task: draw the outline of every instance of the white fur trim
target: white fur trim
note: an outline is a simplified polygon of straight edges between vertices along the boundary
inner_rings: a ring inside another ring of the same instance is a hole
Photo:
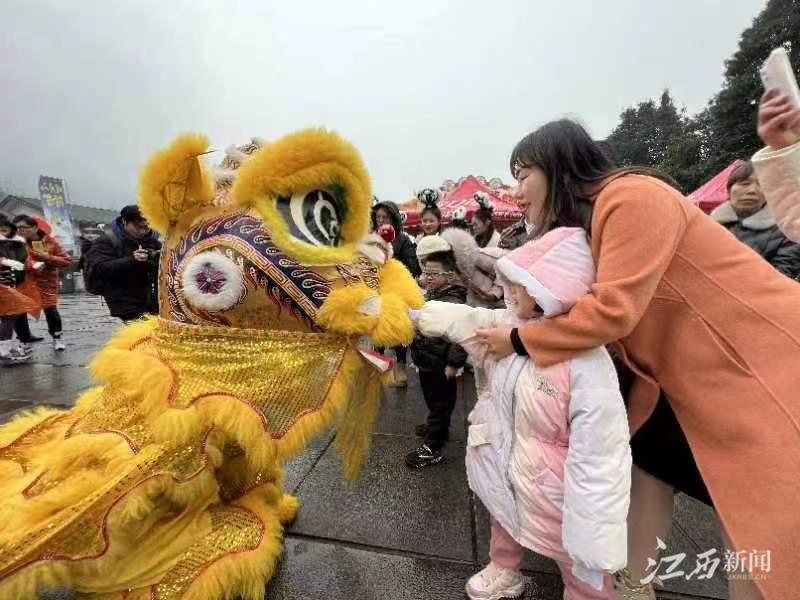
[[[359,312],[365,315],[372,316],[378,316],[381,311],[381,297],[376,295],[367,298],[360,304],[359,308]]]
[[[391,245],[386,243],[378,234],[372,233],[365,237],[358,245],[358,251],[376,264],[383,265],[393,254],[393,249]]]
[[[221,311],[229,309],[239,303],[246,292],[243,275],[238,265],[220,252],[212,251],[204,251],[191,258],[182,273],[182,286],[185,299],[192,305],[203,310],[214,311]],[[213,292],[202,289],[197,279],[207,267],[212,273],[220,275],[219,291]]]
[[[226,150],[226,156],[240,163],[241,164],[249,158],[249,155],[245,153],[238,149],[235,145],[230,145]]]
[[[745,228],[755,230],[765,230],[774,227],[776,223],[772,212],[768,206],[764,206],[763,208],[742,220],[741,223]],[[721,224],[726,225],[738,222],[740,219],[736,213],[730,200],[715,209],[710,215],[714,220]]]
[[[214,170],[214,178],[216,183],[228,183],[233,181],[236,175],[236,171],[217,167]]]
[[[543,311],[546,317],[551,317],[560,314],[564,312],[561,301],[556,297],[539,281],[530,273],[517,265],[506,257],[502,257],[497,262],[495,267],[497,272],[503,275],[510,283],[522,285],[535,300],[538,305]]]

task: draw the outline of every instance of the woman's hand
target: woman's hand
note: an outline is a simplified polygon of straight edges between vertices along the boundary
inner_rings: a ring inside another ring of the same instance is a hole
[[[497,359],[501,359],[514,353],[514,349],[511,340],[511,327],[503,325],[493,328],[484,328],[476,330],[476,335],[488,348],[490,354]]]
[[[800,142],[800,109],[793,107],[788,97],[771,89],[763,95],[759,104],[758,121],[758,134],[764,143],[772,149],[780,149]]]

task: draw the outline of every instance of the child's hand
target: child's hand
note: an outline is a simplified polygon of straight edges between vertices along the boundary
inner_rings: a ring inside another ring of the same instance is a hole
[[[479,340],[487,346],[490,354],[496,359],[501,359],[514,353],[514,349],[511,340],[511,327],[502,325],[494,328],[485,328],[477,329],[475,333]]]
[[[458,369],[454,367],[450,366],[446,366],[444,372],[446,379],[450,380],[456,378],[458,371]]]

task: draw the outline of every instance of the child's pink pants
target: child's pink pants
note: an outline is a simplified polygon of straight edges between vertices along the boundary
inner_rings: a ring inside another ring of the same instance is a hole
[[[517,542],[498,524],[492,518],[491,527],[490,552],[490,560],[503,568],[519,570],[524,556],[525,548]],[[572,573],[572,562],[557,562],[565,587],[564,600],[614,600],[613,581],[610,575],[605,575],[603,589],[599,591],[575,577]]]

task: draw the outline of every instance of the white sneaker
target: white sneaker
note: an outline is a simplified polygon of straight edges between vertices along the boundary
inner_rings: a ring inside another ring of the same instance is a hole
[[[31,351],[23,345],[19,343],[15,340],[0,341],[0,361],[13,363],[22,362],[29,360],[31,356]]]
[[[60,337],[58,338],[53,338],[52,342],[54,351],[63,351],[67,348],[66,347],[64,343]]]
[[[472,600],[499,600],[507,598],[519,598],[525,593],[525,580],[519,571],[504,568],[490,562],[483,570],[475,574],[468,580],[465,590],[468,597]]]
[[[615,600],[656,600],[655,590],[655,586],[664,587],[659,579],[655,577],[654,584],[644,584],[634,581],[627,568],[615,573],[614,578],[614,584]]]

